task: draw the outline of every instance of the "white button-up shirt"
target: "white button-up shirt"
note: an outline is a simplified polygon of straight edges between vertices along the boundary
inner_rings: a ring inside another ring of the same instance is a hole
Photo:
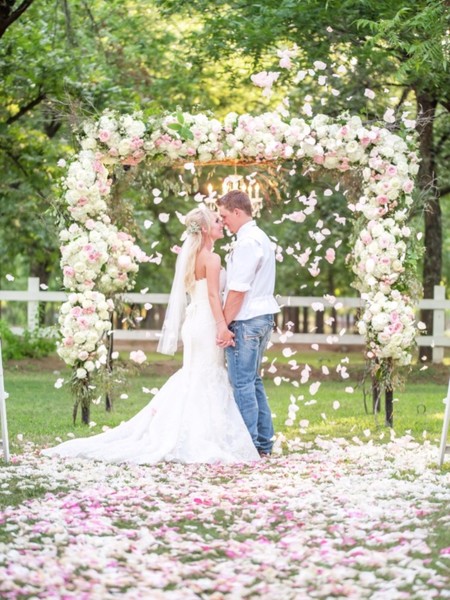
[[[266,234],[256,225],[255,221],[249,221],[240,227],[236,236],[236,241],[227,261],[227,279],[225,293],[225,301],[229,291],[245,292],[244,300],[240,310],[234,320],[245,320],[261,315],[278,313],[280,309],[274,297],[275,275],[275,251],[272,243]]]

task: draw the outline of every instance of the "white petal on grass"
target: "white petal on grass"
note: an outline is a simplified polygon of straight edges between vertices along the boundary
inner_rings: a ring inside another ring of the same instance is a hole
[[[142,364],[147,360],[147,356],[145,354],[142,350],[139,350],[135,351],[131,351],[129,356],[130,360],[131,360],[137,364],[141,365]]]
[[[336,401],[333,402],[333,406],[332,404],[334,410],[338,410],[340,407],[340,402],[336,400]]]
[[[296,354],[296,351],[294,351],[290,348],[289,347],[287,348],[283,348],[282,352],[283,356],[288,358]]]
[[[348,386],[345,388],[345,392],[350,394],[354,393],[354,388],[350,386]]]
[[[5,278],[9,281],[11,282],[15,280],[15,277],[11,274],[6,274]]]
[[[169,221],[170,217],[171,216],[167,213],[160,213],[158,216],[159,220],[163,223],[167,223]]]
[[[311,384],[309,388],[309,391],[311,395],[315,395],[320,387],[321,386],[321,382],[315,382]]]

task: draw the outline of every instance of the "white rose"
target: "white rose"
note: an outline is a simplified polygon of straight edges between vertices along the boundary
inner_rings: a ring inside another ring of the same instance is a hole
[[[76,332],[73,337],[74,338],[74,342],[78,345],[80,345],[84,343],[86,339],[86,333],[84,332]]]
[[[381,307],[380,305],[376,303],[372,303],[369,308],[367,313],[370,318],[370,314],[373,316],[380,313],[381,309]]]
[[[76,372],[76,377],[79,379],[85,379],[87,376],[87,371],[83,368],[78,368]]]
[[[361,320],[360,320],[357,325],[358,329],[360,335],[366,335],[367,333],[367,327],[365,322]]]
[[[93,361],[91,360],[89,360],[84,363],[84,367],[87,372],[92,372],[94,369],[95,371],[95,365]]]
[[[384,328],[389,322],[389,316],[385,313],[380,313],[376,315],[375,315],[372,320],[372,324],[373,328],[377,331],[382,331]]]

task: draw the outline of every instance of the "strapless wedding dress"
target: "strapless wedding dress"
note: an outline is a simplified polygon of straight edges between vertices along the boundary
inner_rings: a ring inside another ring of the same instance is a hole
[[[43,450],[43,454],[50,456],[75,457],[118,463],[152,464],[162,461],[175,461],[185,463],[224,463],[247,462],[258,460],[259,456],[235,402],[224,364],[224,351],[216,346],[215,335],[215,320],[209,305],[206,280],[202,279],[195,283],[182,331],[184,348],[182,368],[171,376],[146,407],[128,421],[99,435],[67,441],[53,448]]]

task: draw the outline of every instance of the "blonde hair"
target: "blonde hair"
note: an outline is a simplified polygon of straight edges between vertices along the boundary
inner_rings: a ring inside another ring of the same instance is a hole
[[[213,221],[214,213],[205,207],[199,207],[190,211],[186,216],[185,221],[186,231],[189,236],[192,236],[192,242],[187,261],[185,275],[185,287],[187,292],[191,291],[195,282],[195,265],[198,252],[202,249],[203,239],[202,233],[209,234]]]

